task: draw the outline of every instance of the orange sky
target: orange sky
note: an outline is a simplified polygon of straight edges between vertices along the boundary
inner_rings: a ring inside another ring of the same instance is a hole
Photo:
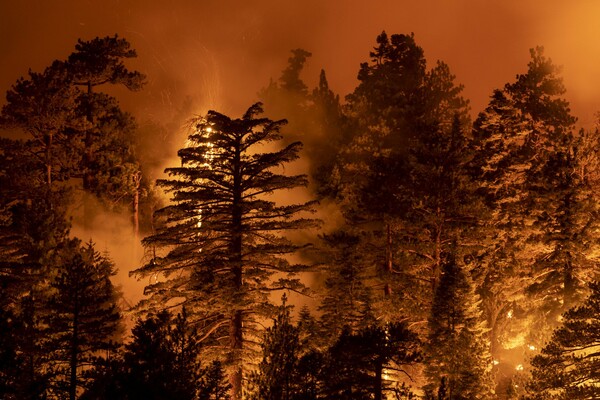
[[[132,95],[119,93],[122,103],[141,120],[172,118],[188,95],[197,114],[212,108],[236,116],[256,100],[256,92],[266,85],[270,77],[277,78],[292,48],[301,47],[314,53],[304,76],[309,85],[315,84],[320,68],[326,69],[332,88],[343,96],[354,89],[359,63],[365,61],[378,33],[385,29],[389,34],[414,32],[417,42],[424,48],[429,66],[439,58],[448,63],[460,82],[465,85],[465,94],[471,101],[474,114],[484,108],[492,90],[512,80],[517,73],[525,71],[531,46],[544,45],[548,56],[564,67],[564,76],[573,110],[583,126],[593,126],[595,112],[600,109],[600,90],[595,89],[600,65],[600,2],[592,0],[439,0],[409,1],[308,0],[302,1],[256,0],[247,2],[228,0],[161,1],[147,0],[24,0],[16,1],[0,0],[0,91],[4,92],[30,68],[39,72],[54,59],[64,58],[71,52],[78,37],[87,39],[117,33],[131,41],[140,56],[134,66],[148,75],[149,84],[143,92]]]
[[[581,126],[593,127],[595,112],[600,110],[600,91],[598,75],[600,71],[600,1],[588,0],[399,0],[377,1],[341,0],[255,0],[249,1],[215,0],[162,1],[154,0],[0,0],[0,92],[5,93],[29,68],[39,72],[56,59],[65,59],[72,50],[77,40],[117,34],[128,39],[138,51],[138,59],[129,65],[148,75],[148,86],[140,93],[115,92],[125,109],[134,113],[140,123],[151,120],[180,127],[191,112],[202,115],[210,108],[238,118],[256,99],[256,94],[272,78],[277,79],[292,49],[300,47],[312,52],[304,77],[309,86],[315,85],[321,68],[326,69],[332,89],[343,97],[355,88],[359,63],[365,62],[378,34],[385,29],[389,34],[414,32],[418,44],[423,47],[430,67],[438,59],[445,61],[465,88],[464,95],[471,100],[473,115],[485,108],[492,90],[514,80],[516,74],[526,71],[530,47],[545,45],[547,55],[564,68],[567,97]],[[133,303],[141,297],[144,281],[136,283],[127,277],[127,272],[140,265],[142,251],[128,234],[127,217],[100,214],[102,228],[94,232],[94,240],[102,251],[108,249],[120,270],[117,281],[128,294],[126,298]],[[181,112],[187,102],[191,107]],[[76,225],[73,232],[81,235]]]

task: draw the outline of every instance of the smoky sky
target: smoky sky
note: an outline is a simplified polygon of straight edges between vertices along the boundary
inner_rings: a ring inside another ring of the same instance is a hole
[[[128,39],[139,55],[127,65],[146,74],[148,83],[141,92],[130,93],[123,89],[111,90],[126,110],[134,114],[141,126],[151,120],[173,130],[171,144],[155,143],[167,149],[172,158],[160,160],[161,167],[177,163],[175,152],[186,140],[180,129],[186,119],[213,109],[235,118],[240,116],[257,98],[258,91],[280,76],[292,49],[302,48],[313,53],[302,76],[310,88],[316,85],[320,69],[325,68],[331,88],[343,98],[355,88],[360,63],[367,61],[377,35],[384,30],[389,34],[413,32],[417,42],[424,50],[429,66],[441,59],[449,65],[458,83],[465,85],[464,96],[470,100],[473,116],[485,107],[493,90],[515,80],[516,74],[526,72],[530,48],[541,44],[556,64],[562,65],[568,100],[582,127],[594,126],[594,114],[600,110],[600,92],[598,74],[600,70],[600,1],[530,0],[393,0],[383,1],[335,0],[254,0],[250,1],[212,0],[163,1],[149,0],[0,0],[0,90],[3,94],[30,69],[39,73],[55,59],[65,59],[73,50],[78,38],[86,40],[115,34]],[[140,299],[144,282],[133,282],[126,273],[140,265],[143,250],[131,238],[128,216],[100,213],[94,240],[102,250],[109,250],[120,270],[117,280],[132,303]],[[82,235],[81,228],[75,225],[72,233]],[[0,106],[6,101],[0,96]]]
[[[447,0],[403,1],[308,0],[301,1],[260,0],[246,2],[226,0],[165,1],[139,0],[93,0],[18,1],[0,0],[0,90],[4,92],[29,69],[40,71],[55,59],[64,59],[73,49],[78,38],[89,39],[117,33],[129,40],[138,52],[138,59],[128,64],[148,75],[148,86],[141,92],[133,94],[117,91],[120,102],[140,120],[173,119],[182,109],[198,114],[214,109],[237,116],[257,99],[256,93],[268,83],[270,78],[277,79],[292,49],[303,48],[313,53],[303,76],[309,86],[315,85],[320,68],[325,68],[332,89],[343,97],[354,89],[360,62],[366,61],[377,36],[383,29],[389,34],[414,32],[417,43],[423,48],[430,67],[439,59],[448,63],[458,82],[465,85],[464,95],[471,101],[473,115],[484,109],[492,90],[514,80],[516,74],[526,71],[530,48],[541,44],[556,64],[562,65],[568,99],[582,126],[593,126],[595,112],[600,109],[600,91],[597,87],[600,64],[600,1],[529,0]]]

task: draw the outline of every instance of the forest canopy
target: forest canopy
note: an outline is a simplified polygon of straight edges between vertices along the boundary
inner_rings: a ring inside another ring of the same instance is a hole
[[[530,50],[530,59],[509,83],[492,91],[486,108],[473,111],[448,63],[428,61],[414,34],[389,34],[383,31],[357,69],[357,86],[343,98],[331,89],[325,69],[312,89],[301,76],[312,54],[304,49],[293,49],[280,76],[266,83],[239,118],[213,109],[202,115],[184,115],[187,139],[174,154],[165,155],[165,137],[177,135],[158,121],[141,125],[119,105],[115,89],[143,92],[150,77],[128,66],[138,54],[128,40],[117,35],[78,41],[72,53],[39,72],[31,71],[8,89],[0,120],[0,226],[0,398],[7,399],[450,399],[595,398],[599,396],[598,353],[600,214],[600,136],[597,129],[577,129],[560,70],[541,46]],[[96,237],[98,214],[127,219],[127,229],[116,234],[140,242],[145,252],[136,265],[117,265]],[[119,267],[146,283],[142,301],[130,305],[113,279]],[[157,173],[157,160],[172,160],[163,173]]]

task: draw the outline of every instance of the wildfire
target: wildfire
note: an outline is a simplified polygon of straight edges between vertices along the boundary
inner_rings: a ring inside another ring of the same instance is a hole
[[[195,166],[205,168],[212,169],[212,162],[217,154],[214,148],[214,144],[211,142],[206,142],[201,144],[202,147],[204,147],[204,153],[202,156],[205,162],[195,163],[189,163]],[[208,139],[213,132],[213,128],[210,126],[206,126],[206,122],[204,121],[196,126],[196,133],[202,136],[203,138]],[[202,214],[203,210],[200,208],[196,210],[197,214],[196,218],[197,220],[196,225],[197,229],[202,227]],[[194,140],[188,138],[185,143],[186,148],[192,147],[198,145]]]

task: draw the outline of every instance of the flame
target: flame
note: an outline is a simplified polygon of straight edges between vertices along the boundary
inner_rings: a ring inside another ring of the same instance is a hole
[[[203,162],[188,162],[191,166],[212,169],[212,163],[217,154],[214,143],[209,141],[199,144],[204,148],[204,152],[202,156],[204,160]],[[208,139],[213,132],[213,128],[204,120],[197,124],[195,134],[199,135],[206,139]],[[203,211],[202,208],[198,208],[196,218],[196,226],[198,229],[202,227],[202,215]],[[188,137],[185,143],[185,147],[187,148],[198,145]]]

